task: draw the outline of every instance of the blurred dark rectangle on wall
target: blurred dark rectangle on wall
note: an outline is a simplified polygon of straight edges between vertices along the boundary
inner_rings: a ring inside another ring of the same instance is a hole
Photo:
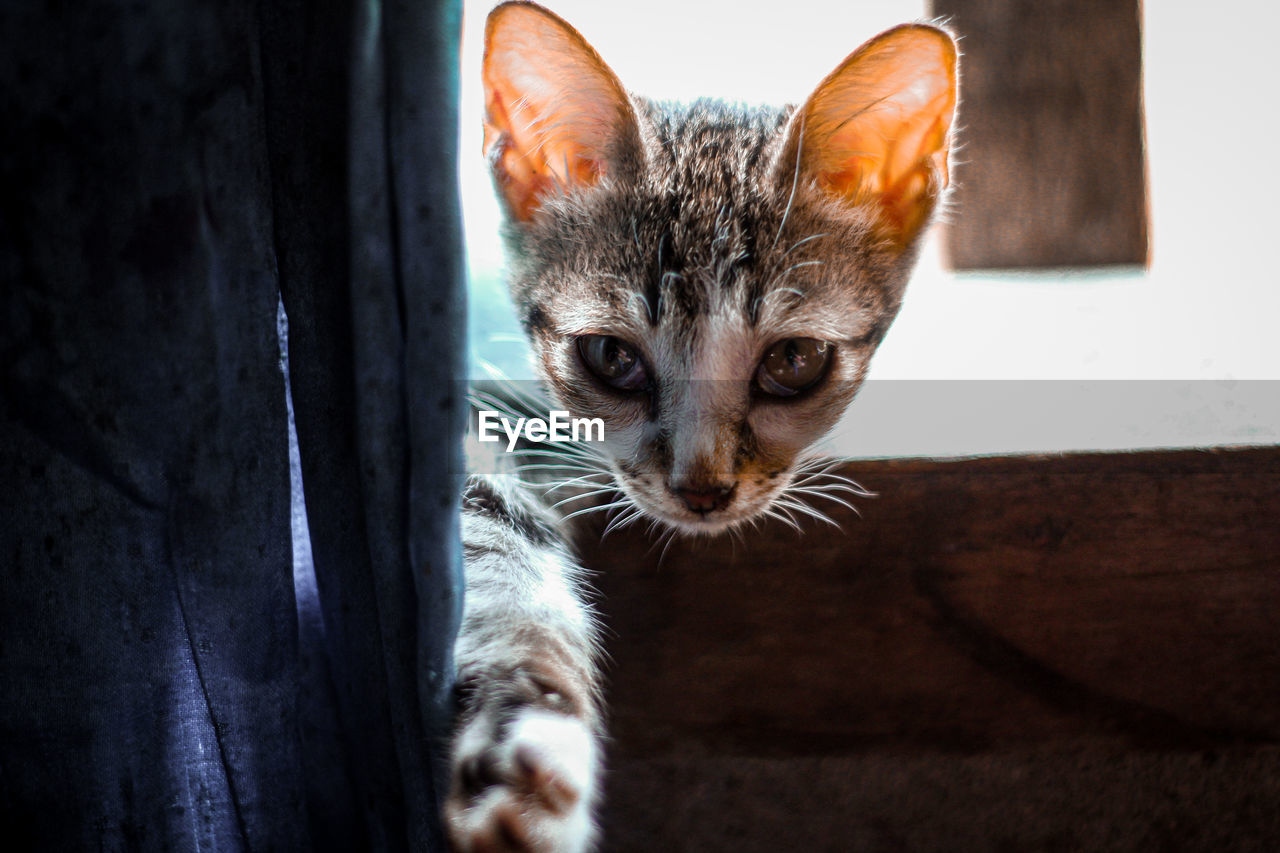
[[[961,98],[952,212],[945,236],[949,264],[956,269],[1025,268],[1148,264],[1148,211],[1143,119],[1141,6],[1136,0],[932,0],[932,14],[946,20],[961,40]]]

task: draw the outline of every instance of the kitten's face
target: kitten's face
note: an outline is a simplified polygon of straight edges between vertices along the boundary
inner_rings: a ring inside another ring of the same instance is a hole
[[[732,108],[705,101],[680,109],[625,95],[612,74],[568,25],[536,6],[501,6],[490,16],[485,67],[489,111],[486,144],[509,215],[514,294],[547,384],[562,405],[576,416],[605,420],[605,455],[622,490],[644,513],[685,531],[711,533],[759,516],[785,491],[804,452],[835,424],[862,381],[872,352],[896,313],[920,233],[945,182],[946,147],[954,99],[954,53],[948,36],[930,28],[900,28],[870,43],[839,68],[799,110]],[[918,74],[902,67],[902,53],[924,67]]]
[[[623,491],[649,514],[688,530],[713,531],[757,515],[787,486],[798,455],[823,435],[840,416],[865,372],[871,352],[896,310],[907,263],[871,231],[865,215],[830,204],[824,195],[799,186],[784,224],[792,181],[772,169],[786,124],[783,111],[745,112],[703,102],[684,112],[665,112],[644,104],[646,137],[667,141],[649,152],[639,181],[602,181],[584,192],[557,199],[522,231],[513,285],[545,377],[558,400],[576,415],[604,418],[607,454]],[[699,153],[714,148],[715,160]]]

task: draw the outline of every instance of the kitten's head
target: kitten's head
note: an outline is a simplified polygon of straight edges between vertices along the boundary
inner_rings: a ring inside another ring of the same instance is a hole
[[[918,241],[947,183],[950,134],[956,100],[956,51],[952,37],[935,27],[906,24],[864,44],[825,79],[800,108],[741,108],[703,100],[688,106],[659,104],[628,94],[593,49],[566,22],[536,5],[510,2],[489,16],[483,72],[486,98],[485,149],[508,220],[513,292],[543,375],[556,399],[576,416],[605,419],[605,455],[622,490],[645,513],[685,531],[714,532],[763,514],[790,483],[803,452],[834,425],[862,382],[871,356],[899,307]]]

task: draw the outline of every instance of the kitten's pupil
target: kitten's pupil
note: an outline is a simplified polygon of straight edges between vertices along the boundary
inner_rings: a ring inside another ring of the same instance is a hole
[[[626,374],[634,361],[633,355],[626,349],[619,345],[619,341],[612,337],[606,337],[600,345],[603,350],[603,362],[609,378],[616,378]]]
[[[634,390],[643,386],[648,380],[642,363],[631,346],[617,337],[604,335],[586,335],[578,339],[578,348],[583,362],[592,373],[612,387],[624,390]]]
[[[757,371],[757,383],[762,390],[774,396],[793,396],[814,386],[824,377],[833,347],[829,342],[808,338],[792,338],[774,344],[766,353]]]

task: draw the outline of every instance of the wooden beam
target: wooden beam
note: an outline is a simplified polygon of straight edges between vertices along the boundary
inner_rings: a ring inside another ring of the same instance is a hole
[[[635,531],[616,532],[586,554],[597,578],[609,632],[611,737],[606,849],[771,850],[785,832],[807,850],[877,848],[876,837],[906,839],[883,849],[1041,849],[1052,835],[1062,849],[1116,849],[1119,840],[1156,847],[1186,824],[1207,827],[1203,846],[1280,837],[1280,448],[849,464],[843,472],[881,495],[858,503],[861,518],[835,504],[824,506],[841,530],[812,522],[801,537],[781,524],[744,534],[744,541],[673,542],[666,554]]]

